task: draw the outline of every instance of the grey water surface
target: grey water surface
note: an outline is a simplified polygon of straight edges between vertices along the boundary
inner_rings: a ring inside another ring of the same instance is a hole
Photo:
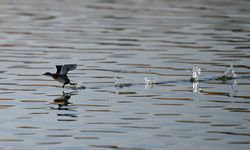
[[[244,0],[88,0],[0,0],[0,149],[7,150],[78,150],[82,149],[93,150],[111,149],[126,150],[193,150],[197,149],[208,150],[230,150],[241,149],[248,150],[250,146],[250,43],[250,0]],[[62,89],[61,84],[41,74],[48,71],[55,72],[55,64],[78,64],[77,69],[69,73],[69,78],[73,81],[78,83],[76,87],[68,86]],[[233,65],[238,78],[229,81],[213,80],[214,76],[221,76],[234,60],[240,60]],[[200,82],[190,82],[191,68],[196,65],[201,68]],[[152,80],[156,80],[162,84],[144,85],[144,77]],[[115,77],[125,86],[121,88],[115,86]],[[83,85],[87,89],[80,89]]]

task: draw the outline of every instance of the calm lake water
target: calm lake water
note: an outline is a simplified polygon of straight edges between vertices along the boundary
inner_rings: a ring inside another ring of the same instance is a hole
[[[243,149],[248,150],[250,146],[250,36],[250,0],[244,0],[192,0],[186,1],[174,0],[55,0],[0,0],[0,134],[0,149],[7,150],[78,150],[82,149],[95,150],[109,149],[128,150],[164,150],[168,149],[183,150],[201,149],[206,150],[228,150]],[[80,86],[86,86],[86,90],[67,85],[63,90],[61,84],[41,74],[48,71],[55,72],[55,65],[73,63],[79,64],[77,69],[69,73],[69,77]],[[212,78],[223,75],[233,60],[237,60],[234,67],[237,78],[233,80],[223,81]],[[195,83],[190,82],[191,70],[196,64],[202,71],[199,82]],[[150,86],[144,83],[144,77],[162,83]],[[115,76],[119,83],[125,85],[122,89],[115,87]]]

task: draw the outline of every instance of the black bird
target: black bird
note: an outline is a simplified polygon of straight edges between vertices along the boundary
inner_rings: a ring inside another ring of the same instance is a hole
[[[69,79],[67,75],[68,72],[76,69],[77,65],[78,64],[67,64],[63,65],[56,65],[57,71],[58,72],[54,73],[47,72],[42,75],[50,76],[57,81],[64,84],[62,87],[63,89],[66,84],[72,84]]]

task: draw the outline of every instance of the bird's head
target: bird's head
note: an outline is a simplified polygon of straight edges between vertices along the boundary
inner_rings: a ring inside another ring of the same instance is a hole
[[[41,75],[49,76],[52,76],[52,73],[48,72],[45,73]]]

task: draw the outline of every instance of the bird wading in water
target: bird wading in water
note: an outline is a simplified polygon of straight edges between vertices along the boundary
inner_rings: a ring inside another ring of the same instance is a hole
[[[42,75],[53,77],[52,78],[59,82],[63,84],[62,88],[65,88],[63,87],[67,84],[74,84],[72,83],[71,83],[67,75],[68,72],[76,69],[77,65],[78,64],[67,64],[63,65],[56,65],[57,71],[58,72],[54,73],[47,72]]]

